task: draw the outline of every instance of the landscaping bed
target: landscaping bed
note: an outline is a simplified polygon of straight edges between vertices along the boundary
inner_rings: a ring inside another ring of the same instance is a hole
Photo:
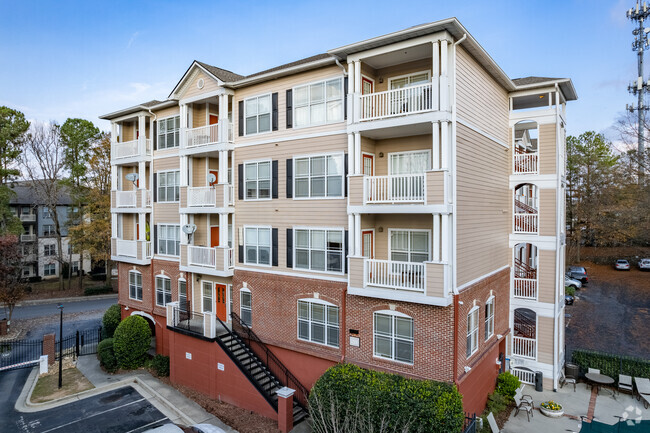
[[[36,384],[30,397],[31,403],[42,403],[58,399],[79,393],[94,388],[90,382],[77,368],[72,360],[64,358],[64,368],[62,372],[62,387],[58,389],[58,363],[50,364],[48,372],[40,376]]]

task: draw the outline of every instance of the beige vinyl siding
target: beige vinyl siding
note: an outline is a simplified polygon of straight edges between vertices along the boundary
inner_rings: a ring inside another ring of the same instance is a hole
[[[193,245],[198,246],[209,246],[208,240],[209,236],[208,229],[209,231],[208,223],[208,219],[206,214],[197,214],[193,216],[193,223],[197,226],[197,230],[193,235]]]
[[[207,112],[206,108],[207,104],[195,103],[192,106],[192,123],[193,123],[192,127],[195,128],[207,125]]]
[[[375,154],[375,175],[380,176],[389,174],[389,167],[390,153],[395,153],[419,150],[424,150],[429,152],[429,156],[431,159],[432,140],[432,135],[422,135],[418,136],[402,137],[381,140],[374,140],[375,144],[373,153]],[[381,152],[384,156],[380,157]]]
[[[537,316],[537,344],[538,356],[537,358],[538,362],[553,364],[553,351],[554,333],[553,331],[554,327],[552,318],[548,317],[543,317]]]
[[[153,111],[156,116],[156,119],[159,119],[168,117],[180,114],[180,110],[179,106],[172,106],[166,108],[154,111]]]
[[[493,271],[509,263],[508,235],[510,228],[508,215],[511,211],[511,193],[508,188],[509,154],[504,148],[461,124],[457,124],[457,131],[457,268],[457,282],[459,286]]]
[[[123,214],[122,219],[122,238],[125,240],[136,240],[135,227],[135,218],[138,216],[134,214]]]
[[[180,99],[191,98],[203,94],[215,91],[219,89],[219,85],[217,80],[207,74],[201,69],[197,67],[198,72],[190,81],[186,83],[184,89],[183,87],[182,92],[179,96]],[[197,85],[198,81],[202,78],[204,81],[203,89],[199,89]]]
[[[346,131],[345,119],[332,124],[286,129],[286,90],[301,85],[322,80],[331,79],[343,76],[341,69],[335,65],[322,68],[273,80],[236,90],[235,107],[233,111],[234,131],[238,145],[261,140],[271,140],[276,138],[333,131]],[[238,136],[239,124],[239,102],[251,97],[274,93],[278,92],[278,130],[246,136]]]
[[[137,171],[137,167],[131,166],[123,166],[122,168],[122,172],[121,181],[122,191],[131,191],[135,189],[133,182],[132,182],[126,178],[127,175],[131,173],[136,173]]]
[[[192,186],[197,187],[206,186],[207,184],[206,158],[192,158]]]
[[[538,262],[538,298],[539,302],[554,303],[555,295],[555,269],[556,262],[555,251],[551,250],[538,250],[539,257]]]
[[[390,229],[423,229],[429,231],[429,250],[431,255],[432,231],[433,220],[430,215],[391,214],[379,214],[377,215],[362,215],[362,219],[361,223],[362,231],[368,229],[374,229],[375,233],[375,258],[381,260],[386,260],[390,259],[389,250]],[[379,231],[380,226],[384,231]]]
[[[543,124],[539,126],[539,141],[538,145],[540,157],[539,166],[540,164],[540,174],[556,174],[556,169],[557,157],[556,153],[557,149],[556,142],[556,125],[554,124]]]
[[[135,122],[123,122],[122,125],[122,133],[121,142],[125,142],[130,141],[135,139]]]
[[[458,118],[466,121],[498,139],[506,142],[508,135],[509,101],[507,93],[489,74],[463,47],[459,46],[456,52],[456,96],[457,114]]]
[[[374,76],[370,76],[368,77],[375,80],[375,92],[379,92],[389,90],[389,81],[393,78],[410,74],[428,71],[429,75],[429,79],[431,79],[432,69],[432,63],[431,58],[427,58],[416,61],[394,65],[386,68],[376,69]],[[378,79],[383,77],[383,83]],[[362,68],[362,72],[364,72],[364,68]],[[365,71],[369,71],[367,68]]]
[[[179,224],[180,220],[179,209],[179,203],[154,203],[154,224],[162,224],[166,223],[173,224]]]
[[[539,189],[540,199],[540,228],[539,226],[540,235],[545,236],[556,236],[556,189]]]
[[[154,172],[169,170],[175,170],[173,169],[180,170],[180,158],[177,156],[172,156],[167,158],[159,158],[154,161]]]

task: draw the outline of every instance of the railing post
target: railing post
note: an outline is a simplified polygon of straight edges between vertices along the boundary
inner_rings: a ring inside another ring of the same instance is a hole
[[[77,329],[76,334],[76,356],[79,357],[80,353],[80,341],[79,332]]]

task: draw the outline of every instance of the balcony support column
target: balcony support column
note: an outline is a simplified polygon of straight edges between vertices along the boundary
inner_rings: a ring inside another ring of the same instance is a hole
[[[354,92],[360,94],[361,94],[361,62],[359,61],[355,61],[354,76]]]
[[[362,254],[362,246],[361,223],[361,215],[357,213],[358,214],[354,214],[354,227],[355,225],[354,234],[355,235],[354,246],[355,256],[360,257]]]
[[[189,244],[188,237],[189,236],[182,231],[182,227],[187,224],[188,224],[188,214],[180,213],[182,214],[179,214],[180,218],[181,234],[180,239],[180,243],[185,245]]]
[[[440,51],[440,110],[449,111],[449,97],[448,74],[449,65],[448,56],[448,40],[441,40],[440,42],[441,46]]]
[[[139,155],[146,155],[146,118],[144,114],[138,115],[138,133],[139,133],[138,137]]]
[[[143,242],[147,241],[146,240],[146,214],[144,213],[139,213],[138,216],[138,239]]]
[[[224,150],[219,151],[219,160],[218,183],[220,184],[226,184],[228,180],[227,171],[228,151]],[[223,125],[227,125],[224,122]]]
[[[146,189],[146,165],[145,161],[140,161],[138,164],[138,189]]]
[[[354,133],[349,133],[347,139],[348,137],[348,165],[347,169],[349,174],[354,174],[354,169],[355,165],[354,163],[355,159],[354,138]]]
[[[446,214],[441,216],[442,220],[441,235],[441,258],[443,262],[447,263],[449,262],[450,242],[450,219],[451,215]]]
[[[440,49],[438,40],[437,41],[432,42],[432,75],[431,73],[432,81],[432,85],[435,90],[440,88],[439,84],[440,70]],[[434,97],[432,103],[432,110],[439,110],[439,97]],[[433,91],[434,95],[437,92]]]
[[[179,115],[180,139],[179,148],[185,148],[186,140],[185,131],[188,127],[188,104],[180,104],[179,109]]]
[[[114,122],[111,122],[111,139],[112,143],[115,143],[119,142],[119,127],[118,123]]]
[[[111,226],[111,230],[112,234],[110,235],[114,238],[118,238],[118,214],[116,213],[112,213],[111,216],[112,223]]]
[[[440,225],[440,214],[434,214],[433,217],[433,262],[439,262],[441,258],[440,247],[441,230]]]
[[[219,246],[225,248],[228,244],[228,214],[224,213],[219,213]]]
[[[355,224],[354,215],[349,213],[348,218],[348,240],[347,238],[348,246],[348,255],[353,255],[353,254],[355,250]]]
[[[441,169],[445,170],[449,170],[450,141],[449,126],[449,122],[445,121],[441,121],[441,127],[440,152],[441,154],[440,159]]]
[[[118,166],[112,164],[111,169],[111,190],[114,191],[118,191]]]
[[[440,124],[437,122],[432,122],[432,166],[433,170],[439,170],[440,168]]]
[[[218,97],[219,134],[219,138],[221,142],[227,142],[228,140],[228,94],[223,94]],[[220,165],[221,168],[221,162]]]
[[[354,133],[354,174],[357,175],[362,174],[361,141],[361,137],[360,133]]]
[[[188,178],[189,178],[188,174],[188,157],[184,155],[180,156],[180,187],[187,187],[189,183]]]

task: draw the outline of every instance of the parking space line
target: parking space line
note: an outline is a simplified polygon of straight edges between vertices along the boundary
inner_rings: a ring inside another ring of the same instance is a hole
[[[118,406],[89,416],[88,417],[79,419],[41,432],[42,433],[46,433],[51,432],[70,425],[86,420],[90,418],[110,412],[127,406],[136,403],[146,400],[145,398],[141,398],[141,399]]]
[[[132,433],[140,430],[150,426],[157,423],[161,422],[168,419],[168,417],[164,417],[160,419],[147,424],[136,428],[125,433]]]

